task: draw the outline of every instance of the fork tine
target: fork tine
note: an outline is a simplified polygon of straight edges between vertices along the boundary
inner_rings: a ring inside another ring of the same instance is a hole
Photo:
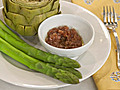
[[[107,12],[107,16],[108,24],[110,24],[110,17],[108,9],[108,6],[106,6]]]
[[[106,18],[105,7],[103,5],[103,19],[105,25],[106,23]]]
[[[111,10],[111,6],[110,9],[110,14],[111,22],[113,25],[113,15]]]
[[[117,17],[115,12],[114,7],[112,7],[113,9],[113,16],[115,24],[117,25]]]

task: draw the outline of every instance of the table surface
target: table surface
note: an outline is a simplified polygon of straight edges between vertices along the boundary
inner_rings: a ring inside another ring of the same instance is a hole
[[[70,86],[69,87],[65,87],[57,89],[51,89],[52,90],[97,90],[96,86],[92,77],[89,78],[85,80],[79,84]],[[0,90],[39,90],[37,89],[27,88],[14,85],[11,84],[4,81],[0,80]],[[0,8],[2,5],[2,0],[0,0]],[[69,1],[71,0],[66,0]],[[38,89],[41,90],[43,89]],[[50,90],[50,89],[49,89],[49,90]]]

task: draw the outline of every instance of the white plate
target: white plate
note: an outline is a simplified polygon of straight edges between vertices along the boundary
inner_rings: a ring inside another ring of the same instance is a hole
[[[89,11],[79,6],[69,2],[63,1],[61,1],[61,9],[62,13],[73,14],[78,15],[84,18],[92,24],[95,30],[95,39],[92,45],[87,52],[82,55],[78,58],[78,62],[81,64],[81,68],[79,70],[82,74],[84,78],[79,80],[82,81],[86,79],[91,76],[101,68],[107,59],[109,55],[111,47],[111,41],[108,30],[107,29],[104,25],[101,20]],[[31,71],[22,69],[20,69],[24,67],[24,66],[20,64],[15,62],[15,61],[11,61],[9,57],[8,60],[4,59],[2,54],[0,52],[0,79],[9,83],[20,86],[32,88],[39,88],[44,89],[57,88],[67,86],[71,84],[66,84],[59,81],[48,76],[44,75],[43,74]],[[0,10],[0,18],[2,18],[2,15]],[[15,65],[12,65],[13,63]],[[10,63],[12,62],[12,64]],[[21,68],[18,68],[19,67]]]

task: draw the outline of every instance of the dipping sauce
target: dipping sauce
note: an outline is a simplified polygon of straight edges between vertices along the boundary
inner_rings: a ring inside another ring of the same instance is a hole
[[[58,48],[69,49],[80,47],[81,47],[83,42],[82,43],[82,38],[81,37],[74,28],[71,29],[67,26],[61,26],[53,28],[48,31],[47,36],[45,40],[47,43],[53,46]]]

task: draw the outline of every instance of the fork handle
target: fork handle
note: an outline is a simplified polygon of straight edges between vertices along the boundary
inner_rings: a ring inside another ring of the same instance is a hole
[[[117,58],[118,62],[117,60],[117,66],[120,71],[120,50],[118,51],[117,49]]]
[[[115,29],[113,27],[112,31],[113,29],[113,33],[116,41],[117,47],[117,64],[119,71],[120,69],[120,45],[117,33]]]

